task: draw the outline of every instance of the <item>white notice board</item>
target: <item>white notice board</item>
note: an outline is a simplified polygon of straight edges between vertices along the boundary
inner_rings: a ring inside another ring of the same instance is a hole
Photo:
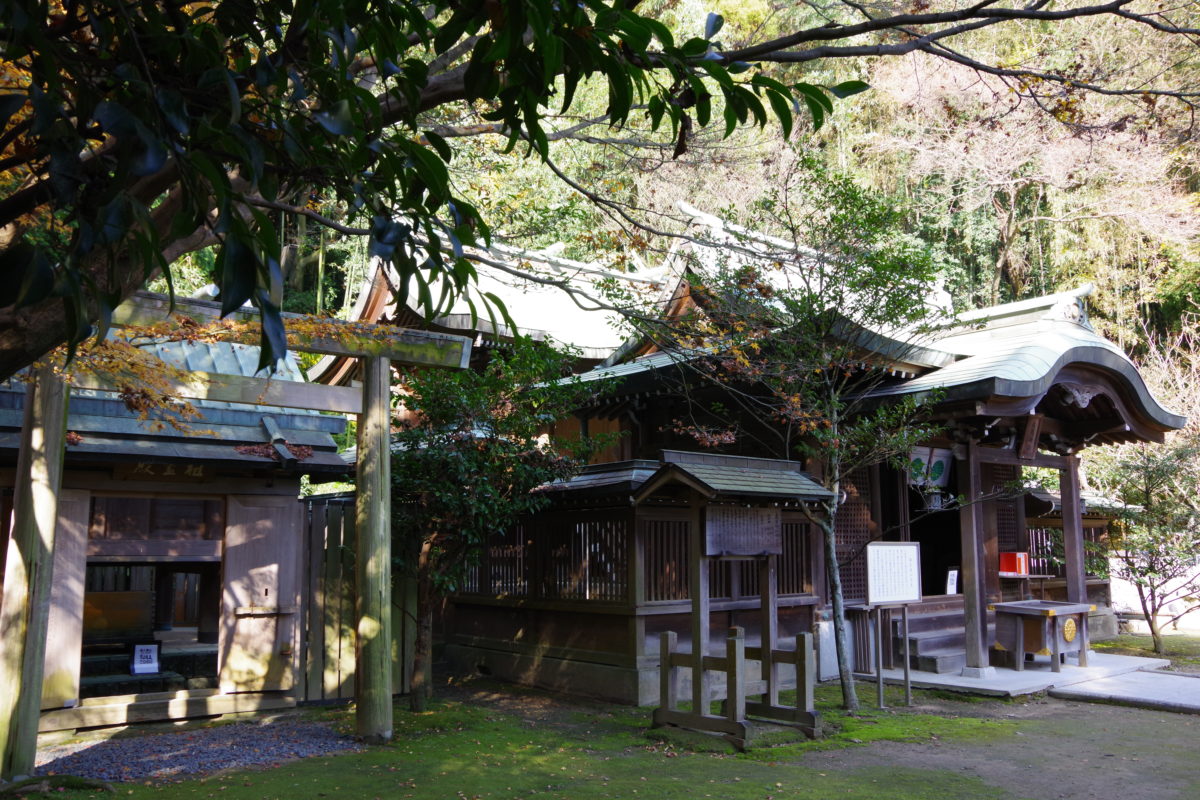
[[[920,558],[920,544],[916,542],[871,542],[866,547],[867,567],[867,605],[907,603],[921,601]]]

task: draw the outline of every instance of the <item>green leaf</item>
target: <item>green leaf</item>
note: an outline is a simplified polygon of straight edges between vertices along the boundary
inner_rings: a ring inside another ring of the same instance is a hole
[[[798,83],[793,86],[797,91],[801,92],[805,97],[822,107],[823,111],[830,114],[834,111],[832,102],[821,87],[806,83]]]
[[[343,99],[336,103],[332,110],[327,112],[323,111],[314,114],[313,119],[332,136],[350,136],[354,131],[350,109],[349,101]]]
[[[443,161],[449,163],[452,159],[453,153],[447,142],[441,135],[431,131],[425,131],[423,134],[426,139],[434,148]]]
[[[784,94],[774,91],[767,91],[766,96],[776,116],[780,122],[785,140],[790,137],[793,126],[792,104],[790,98]]]
[[[705,38],[710,40],[714,38],[723,27],[725,21],[722,15],[714,12],[708,14],[705,26]]]
[[[838,98],[846,98],[865,91],[871,88],[869,84],[858,80],[853,80],[840,83],[833,86],[829,87],[829,91]]]

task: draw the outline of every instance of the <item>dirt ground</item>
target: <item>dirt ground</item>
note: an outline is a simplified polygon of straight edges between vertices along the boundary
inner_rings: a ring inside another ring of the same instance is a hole
[[[813,750],[794,759],[790,753],[777,762],[827,773],[862,773],[863,779],[880,781],[880,800],[889,798],[888,782],[893,780],[900,794],[908,798],[911,784],[925,779],[931,796],[944,797],[937,787],[951,775],[975,778],[991,791],[957,795],[964,800],[1200,800],[1200,716],[1171,713],[1104,704],[1081,703],[1040,696],[1007,701],[921,694],[911,711],[941,716],[1003,720],[1015,723],[1014,730],[976,742],[932,735],[920,742],[874,741],[855,746]],[[579,710],[576,701],[535,692],[512,695],[467,689],[451,692],[464,701],[522,715],[530,725],[553,725]],[[862,685],[859,696],[867,707],[874,699],[873,691]]]
[[[970,775],[1003,792],[998,796],[1034,800],[1192,800],[1200,797],[1200,717],[1101,704],[1089,704],[1046,698],[1021,702],[935,703],[925,707],[930,713],[974,715],[1019,721],[1015,733],[982,742],[930,741],[917,743],[875,742],[863,747],[813,752],[800,762],[827,771],[870,769],[929,770],[931,784],[940,770]]]

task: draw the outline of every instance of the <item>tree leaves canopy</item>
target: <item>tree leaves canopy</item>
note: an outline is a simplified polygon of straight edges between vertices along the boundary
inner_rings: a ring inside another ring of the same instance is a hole
[[[617,0],[430,3],[315,0],[127,3],[119,0],[16,0],[0,9],[3,68],[0,85],[0,265],[6,278],[0,291],[0,376],[9,374],[62,340],[78,342],[125,297],[183,252],[216,243],[223,304],[228,310],[249,302],[263,312],[265,360],[282,351],[280,251],[275,212],[307,215],[320,223],[370,237],[372,254],[395,264],[422,310],[431,316],[471,285],[475,271],[463,248],[489,240],[488,223],[455,189],[447,164],[456,152],[436,123],[448,107],[467,108],[531,156],[546,155],[549,116],[571,110],[583,81],[601,81],[607,95],[606,122],[619,127],[638,114],[682,153],[695,126],[713,126],[727,134],[741,125],[777,122],[788,133],[802,107],[818,126],[832,111],[832,98],[864,90],[861,81],[826,87],[769,76],[760,65],[924,51],[1003,74],[1039,75],[1039,86],[1090,87],[1085,80],[1043,70],[983,64],[949,48],[952,37],[983,27],[1026,20],[1043,23],[1074,16],[1108,15],[1164,33],[1195,33],[1160,10],[1140,15],[1125,1],[1050,10],[1044,3],[1009,8],[991,4],[896,14],[860,5],[835,6],[796,22],[797,30],[765,42],[722,45],[720,15],[709,16],[702,35],[682,36],[659,20],[659,13]],[[1141,86],[1114,89],[1192,99],[1195,93]],[[343,219],[325,218],[316,207],[341,207]]]

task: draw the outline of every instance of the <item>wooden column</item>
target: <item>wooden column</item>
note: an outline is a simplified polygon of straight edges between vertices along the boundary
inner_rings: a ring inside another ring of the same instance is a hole
[[[7,780],[32,774],[43,681],[46,638],[53,570],[53,557],[58,497],[61,481],[67,410],[67,391],[51,367],[43,367],[27,389],[14,496],[13,527],[7,549],[3,599],[0,609],[0,778]]]
[[[758,575],[760,594],[761,663],[762,679],[766,681],[766,693],[765,702],[773,706],[779,705],[779,694],[780,672],[773,654],[778,645],[778,604],[777,566],[778,556],[769,555],[759,560],[758,567]]]
[[[84,490],[61,489],[58,496],[54,549],[53,584],[51,589],[45,653],[41,709],[62,708],[78,701],[79,696],[88,533],[91,505],[91,493]]]
[[[986,649],[986,620],[984,614],[983,592],[984,588],[981,572],[982,562],[983,509],[980,500],[982,493],[981,471],[975,443],[971,442],[967,447],[966,458],[960,462],[960,492],[964,497],[964,504],[960,511],[961,569],[964,601],[964,617],[966,648],[966,666],[963,672],[983,670],[989,667]]]
[[[690,578],[689,583],[692,607],[691,624],[692,653],[695,666],[692,674],[693,714],[707,714],[709,710],[709,684],[707,672],[703,667],[703,658],[707,655],[709,640],[710,607],[709,590],[710,559],[706,556],[706,533],[704,527],[704,511],[699,498],[693,498],[690,519]]]
[[[1065,570],[1067,602],[1078,603],[1087,602],[1087,593],[1084,544],[1082,520],[1082,510],[1079,493],[1078,457],[1067,457],[1064,466],[1060,471],[1060,484],[1062,511]]]
[[[983,526],[981,530],[980,571],[982,589],[983,607],[1002,600],[999,573],[999,522],[998,517],[999,503],[995,498],[981,502]],[[979,464],[981,479],[981,488],[985,494],[994,495],[996,488],[996,464]]]
[[[387,742],[393,733],[391,648],[392,636],[391,630],[390,445],[390,363],[387,357],[364,357],[361,361],[363,368],[363,411],[359,418],[357,445],[358,451],[356,514],[356,564],[357,590],[356,661],[357,683],[356,727],[358,735],[371,742]]]

